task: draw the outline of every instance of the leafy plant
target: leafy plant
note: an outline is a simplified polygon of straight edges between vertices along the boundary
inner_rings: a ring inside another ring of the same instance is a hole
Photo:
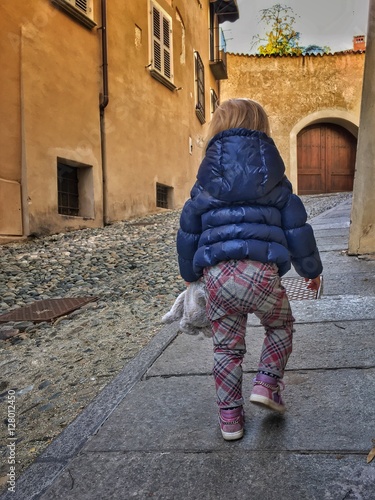
[[[294,26],[296,19],[296,15],[291,7],[279,3],[269,8],[261,10],[260,22],[264,22],[269,29],[263,38],[258,34],[253,37],[252,49],[257,45],[258,53],[264,55],[291,55],[321,54],[330,52],[330,48],[326,46],[322,47],[315,45],[311,45],[304,47],[299,45],[300,33],[295,30]]]

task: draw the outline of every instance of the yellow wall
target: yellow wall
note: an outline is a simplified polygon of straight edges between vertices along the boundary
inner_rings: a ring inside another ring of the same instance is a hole
[[[360,127],[353,192],[353,197],[349,243],[349,254],[375,254],[375,148],[374,139],[375,117],[374,113],[375,91],[374,83],[375,61],[375,0],[370,0],[369,5],[368,27],[367,32],[367,43],[368,47],[364,72],[363,97],[361,107]]]
[[[247,97],[255,100],[262,104],[269,115],[273,137],[286,164],[287,174],[297,190],[297,173],[296,138],[299,131],[310,124],[320,122],[330,122],[340,124],[356,136],[358,131],[365,54],[348,52],[321,56],[292,56],[277,57],[228,54],[228,80],[221,82],[221,100],[236,97]]]
[[[173,2],[173,9],[167,0],[159,0],[159,4],[172,18],[173,43],[174,85],[181,90],[172,91],[150,76],[147,66],[151,63],[149,44],[149,0],[140,0],[136,2],[118,2],[118,8],[108,12],[108,50],[112,56],[109,62],[110,88],[110,100],[106,112],[107,136],[106,135],[108,184],[107,202],[109,220],[116,220],[155,211],[155,188],[156,182],[173,187],[174,207],[181,206],[188,196],[190,187],[194,180],[202,152],[198,145],[205,128],[199,121],[195,113],[194,50],[198,50],[204,62],[208,61],[208,1],[202,10],[197,1],[188,2],[179,0]],[[210,74],[209,66],[205,63],[206,91],[206,119],[209,120],[209,87],[217,86]],[[189,136],[193,142],[193,155],[189,154]],[[141,44],[134,35],[141,30]],[[181,19],[185,28],[184,38]],[[175,16],[178,9],[179,19]]]
[[[0,80],[0,149],[1,153],[0,168],[0,234],[22,235],[21,185],[21,139],[20,135],[21,125],[20,102],[20,55],[19,30],[17,21],[5,10],[0,16],[0,56],[1,75]]]
[[[17,91],[12,104],[2,95],[2,104],[7,110],[6,122],[2,124],[2,131],[8,129],[14,140],[15,148],[7,150],[9,165],[8,169],[1,165],[0,176],[8,180],[17,178],[22,184],[23,234],[41,234],[62,231],[72,227],[101,225],[101,190],[100,143],[87,143],[86,132],[92,129],[99,130],[98,104],[99,80],[99,47],[96,33],[82,26],[53,5],[50,1],[38,0],[27,2],[20,0],[4,0],[0,7],[0,17],[8,21],[7,35],[1,37],[6,50],[4,58],[14,54],[16,62],[12,62],[12,71]],[[92,165],[95,197],[94,218],[83,223],[79,218],[70,218],[57,214],[57,157],[65,158]],[[1,78],[5,83],[9,84],[7,71]],[[16,124],[14,114],[18,117]]]
[[[206,125],[200,123],[195,113],[194,50],[199,51],[205,66],[206,121],[210,118],[210,87],[218,93],[218,86],[209,69],[209,0],[158,0],[158,5],[172,17],[174,82],[176,90],[171,90],[150,76],[150,7],[149,0],[130,1],[114,0],[107,1],[107,16],[109,103],[105,110],[105,150],[101,148],[99,102],[102,89],[101,0],[93,0],[93,18],[97,25],[90,30],[50,0],[2,0],[0,4],[0,54],[2,66],[0,101],[2,116],[0,124],[0,145],[2,152],[0,167],[0,237],[60,232],[83,227],[99,227],[105,222],[125,219],[156,211],[156,182],[173,187],[171,208],[180,207],[188,196],[202,153],[200,146]],[[85,175],[89,177],[88,187],[85,180],[85,213],[78,217],[59,215],[57,203],[57,158],[86,165]],[[193,152],[189,153],[189,137],[193,145]]]

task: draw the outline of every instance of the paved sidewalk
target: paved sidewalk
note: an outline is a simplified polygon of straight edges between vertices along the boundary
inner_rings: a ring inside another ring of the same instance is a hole
[[[321,300],[292,302],[296,325],[294,350],[287,367],[284,398],[288,410],[284,416],[262,410],[246,401],[246,430],[243,440],[225,443],[218,427],[213,380],[210,374],[212,363],[211,343],[209,339],[177,335],[177,324],[164,328],[151,342],[49,447],[16,482],[16,493],[4,493],[1,500],[64,499],[91,500],[99,499],[218,500],[224,499],[245,500],[337,500],[348,499],[373,500],[375,496],[375,460],[367,465],[366,458],[373,445],[375,408],[375,262],[346,255],[349,227],[350,203],[346,202],[312,220],[324,266],[324,290]],[[248,353],[245,360],[244,394],[249,394],[259,355],[263,332],[256,318],[250,317],[248,329]]]

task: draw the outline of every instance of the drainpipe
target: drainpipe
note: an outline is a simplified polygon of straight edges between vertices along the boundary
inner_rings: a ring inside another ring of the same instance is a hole
[[[105,109],[107,106],[109,101],[108,88],[108,69],[107,46],[107,33],[106,0],[101,0],[101,11],[102,25],[100,29],[102,30],[101,36],[102,46],[102,92],[100,95],[100,129],[101,151],[102,175],[102,185],[103,207],[103,221],[105,225],[108,221],[107,190],[107,173],[106,150],[105,123]]]

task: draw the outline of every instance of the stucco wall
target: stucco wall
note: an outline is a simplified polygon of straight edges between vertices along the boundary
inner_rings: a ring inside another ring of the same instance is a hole
[[[21,86],[20,77],[20,57],[19,28],[18,24],[6,10],[0,17],[0,32],[6,36],[0,36],[0,63],[1,67],[0,88],[0,148],[1,154],[0,165],[0,234],[22,235],[21,183],[21,141],[20,132],[21,128],[20,99]]]
[[[174,1],[173,8],[168,0],[158,0],[158,4],[172,17],[174,85],[180,90],[171,90],[150,76],[148,67],[150,63],[149,18],[149,0],[128,3],[118,2],[117,8],[109,11],[108,23],[109,53],[113,56],[109,62],[110,86],[110,100],[106,113],[107,132],[108,220],[114,220],[155,211],[155,188],[156,182],[173,188],[173,207],[181,206],[188,196],[190,187],[194,180],[201,155],[200,140],[204,135],[205,126],[200,123],[195,113],[194,50],[198,50],[203,61],[208,61],[208,3],[201,2],[205,8],[200,8],[198,2]],[[209,120],[209,87],[218,88],[206,63],[206,116]],[[193,144],[193,153],[189,153],[189,136]],[[123,21],[117,24],[115,18],[119,18]],[[137,28],[137,41],[134,35]],[[141,30],[141,42],[138,38]]]
[[[93,19],[98,25],[90,30],[50,0],[3,0],[0,4],[0,43],[3,73],[1,81],[0,106],[4,118],[0,123],[0,144],[3,153],[0,168],[0,238],[5,235],[46,234],[84,227],[96,227],[108,222],[130,218],[159,210],[156,206],[156,183],[170,186],[172,194],[170,208],[181,206],[189,195],[202,154],[201,144],[205,134],[206,124],[200,123],[195,113],[196,94],[194,52],[198,51],[205,65],[205,102],[207,123],[210,118],[210,88],[218,94],[218,85],[209,69],[209,1],[173,0],[157,0],[158,4],[172,19],[174,91],[150,76],[150,0],[125,1],[107,0],[107,25],[109,102],[104,114],[105,145],[102,149],[99,102],[102,91],[101,0],[93,0]],[[59,158],[85,166],[85,209],[78,217],[58,214],[57,162]]]
[[[352,134],[357,135],[358,129],[365,53],[348,52],[321,56],[275,57],[228,54],[228,80],[221,82],[221,100],[236,97],[248,97],[256,100],[262,104],[269,115],[273,137],[285,161],[287,172],[296,190],[298,189],[297,180],[296,137],[299,131],[307,125],[318,122],[328,122],[337,123],[348,129]]]
[[[87,130],[99,130],[98,97],[100,88],[99,57],[99,46],[96,33],[82,26],[48,1],[38,0],[27,2],[20,0],[4,0],[1,5],[1,15],[7,22],[6,31],[2,39],[6,59],[11,59],[11,67],[7,69],[4,80],[10,85],[9,74],[14,80],[12,99],[8,101],[7,96],[1,95],[1,106],[5,108],[6,118],[1,127],[1,137],[4,131],[12,137],[12,147],[4,144],[9,167],[1,165],[0,176],[22,183],[23,234],[56,232],[83,226],[98,226],[102,224],[100,152],[100,142],[86,141]],[[87,220],[59,215],[57,207],[57,157],[89,164],[92,168],[95,199],[91,217]],[[97,10],[99,3],[95,0],[94,6]],[[6,213],[12,213],[7,206]]]
[[[368,46],[364,75],[363,98],[361,108],[360,130],[356,163],[356,172],[354,182],[349,245],[349,254],[363,254],[370,253],[375,254],[375,147],[374,140],[375,118],[375,89],[374,85],[375,59],[375,0],[370,0],[367,32],[368,36],[367,42]]]

